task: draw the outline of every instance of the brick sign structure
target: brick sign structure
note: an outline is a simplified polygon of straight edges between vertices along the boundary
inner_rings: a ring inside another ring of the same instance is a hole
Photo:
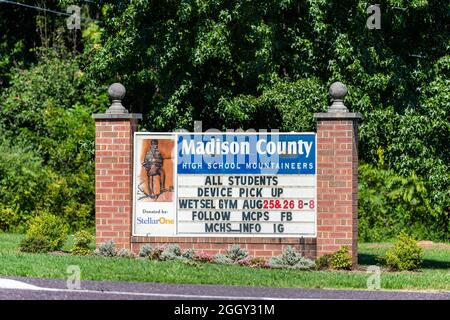
[[[143,244],[158,245],[176,243],[183,249],[192,249],[209,253],[222,253],[233,244],[238,244],[253,256],[269,257],[280,254],[285,247],[292,246],[311,258],[334,252],[344,245],[349,246],[355,266],[357,262],[357,127],[362,115],[349,112],[342,102],[348,90],[338,81],[329,88],[333,102],[327,113],[316,113],[317,133],[242,134],[208,133],[136,133],[137,125],[141,115],[128,113],[121,103],[126,90],[121,84],[114,84],[108,89],[113,103],[106,113],[93,115],[96,122],[96,238],[97,244],[113,239],[117,246],[138,252]]]

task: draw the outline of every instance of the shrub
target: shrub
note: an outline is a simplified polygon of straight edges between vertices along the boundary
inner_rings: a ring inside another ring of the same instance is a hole
[[[190,249],[183,252],[178,244],[170,244],[166,246],[161,246],[153,248],[151,245],[147,244],[141,247],[139,254],[140,257],[145,257],[154,260],[160,260],[164,261],[171,260],[195,260],[195,254],[194,250]]]
[[[401,232],[398,237],[393,247],[386,252],[385,259],[387,265],[390,269],[395,270],[403,271],[404,270],[415,270],[419,269],[422,263],[423,259],[423,249],[418,245],[417,241],[403,232]]]
[[[13,229],[20,217],[12,208],[8,208],[6,207],[2,204],[0,204],[0,231],[8,231]]]
[[[330,259],[331,265],[332,268],[336,270],[351,270],[352,266],[352,257],[349,252],[349,247],[347,246],[342,246],[339,250],[332,254],[331,255]]]
[[[254,257],[249,256],[245,257],[245,258],[238,261],[237,264],[244,266],[250,266],[251,264],[251,262],[253,258]]]
[[[75,239],[74,246],[72,249],[72,255],[77,255],[84,256],[89,255],[93,252],[92,251],[90,247],[91,242],[94,241],[94,236],[90,233],[88,231],[82,230],[75,233],[74,238]]]
[[[316,269],[318,270],[322,270],[329,269],[331,266],[331,254],[326,254],[320,257],[315,260]]]
[[[20,246],[20,251],[24,252],[35,253],[44,253],[50,251],[48,246],[48,242],[43,238],[38,236],[39,237],[28,238],[26,237],[21,241]]]
[[[268,262],[265,258],[261,257],[253,257],[250,262],[250,267],[264,268],[268,268],[269,267]]]
[[[133,258],[135,257],[134,253],[133,253],[129,250],[125,248],[121,248],[117,253],[116,256],[122,258]]]
[[[94,153],[95,125],[90,115],[108,106],[105,87],[93,85],[80,70],[79,60],[71,58],[63,59],[50,53],[22,72],[16,67],[12,73],[10,86],[0,92],[2,104],[0,108],[0,140],[4,137],[7,142],[0,141],[0,182],[2,189],[0,193],[0,211],[2,206],[14,212],[15,217],[8,215],[7,220],[0,218],[0,228],[8,230],[25,227],[26,220],[38,215],[40,211],[46,211],[59,217],[74,230],[84,229],[94,225],[94,184],[95,170]]]
[[[445,176],[445,171],[442,167],[436,166],[434,177],[420,177],[414,172],[407,172],[401,175],[397,170],[385,168],[384,162],[383,149],[379,148],[378,152],[380,159],[377,166],[365,164],[359,166],[359,181],[358,226],[359,239],[368,242],[377,242],[388,239],[395,238],[401,231],[407,228],[415,238],[439,241],[446,241],[450,234],[450,226],[448,218],[448,209],[444,209],[450,207],[444,204],[450,197],[444,196],[442,190],[448,190],[450,175]],[[438,180],[446,180],[445,184]]]
[[[152,260],[161,260],[161,256],[165,249],[165,247],[163,246],[159,246],[157,247],[152,249],[151,254],[150,252],[149,258]]]
[[[226,257],[230,259],[233,263],[237,263],[238,261],[243,259],[247,257],[248,255],[247,251],[241,249],[239,245],[235,244],[228,249],[226,253]]]
[[[234,261],[225,255],[220,253],[215,255],[214,254],[213,262],[219,264],[233,264],[234,262]]]
[[[273,257],[269,260],[268,266],[272,268],[287,269],[299,269],[306,270],[310,269],[315,266],[314,261],[311,260],[302,256],[302,254],[298,252],[292,247],[288,246],[283,252],[281,256]]]
[[[260,268],[264,268],[268,267],[268,262],[262,257],[255,257],[247,256],[246,258],[242,259],[237,262],[239,265],[251,267]]]
[[[214,261],[214,257],[211,255],[207,253],[203,252],[198,252],[200,253],[195,253],[193,257],[194,260],[200,262],[206,263],[210,263]]]
[[[192,260],[193,260],[195,255],[195,251],[192,249],[188,249],[190,250],[186,250],[182,255],[185,259]]]
[[[238,263],[243,260],[246,260],[241,263],[242,264],[243,264],[247,263],[247,259],[249,258],[248,254],[245,250],[241,249],[239,245],[236,244],[232,246],[227,250],[225,255],[220,253],[215,255],[213,259],[214,262],[220,264],[233,264]]]
[[[74,247],[71,252],[72,255],[77,256],[88,256],[92,254],[93,252],[93,250],[89,248],[77,247],[74,246]]]
[[[160,256],[160,260],[166,261],[167,260],[173,260],[182,259],[182,252],[179,246],[180,245],[174,244],[169,244],[171,245],[167,245],[164,250],[161,254]]]
[[[30,221],[26,235],[20,246],[20,250],[26,252],[34,252],[30,250],[40,248],[39,252],[58,250],[62,247],[67,238],[68,232],[68,226],[55,216],[47,213],[43,213],[40,215],[35,217]]]
[[[153,251],[153,248],[148,244],[144,244],[140,249],[139,256],[142,257],[150,257]]]
[[[37,210],[47,189],[49,177],[48,172],[43,166],[42,161],[36,151],[36,149],[32,149],[24,143],[8,141],[0,125],[0,197],[0,230],[7,231],[18,231],[23,232],[27,229],[26,221],[37,215]]]
[[[107,257],[115,257],[117,254],[115,247],[115,243],[111,240],[100,244],[98,248],[94,251],[94,255],[102,256]]]

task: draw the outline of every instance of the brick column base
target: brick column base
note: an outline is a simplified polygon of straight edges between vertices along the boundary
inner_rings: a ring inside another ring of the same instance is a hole
[[[133,201],[132,203],[133,179],[133,144],[134,132],[136,131],[138,120],[143,117],[139,114],[93,114],[96,125],[96,153],[95,157],[96,167],[96,184],[95,188],[96,196],[96,242],[97,246],[101,243],[111,240],[115,243],[117,248],[122,248],[131,249],[131,235],[132,215]]]
[[[335,252],[343,246],[348,246],[352,257],[354,268],[357,264],[357,250],[358,228],[357,208],[358,190],[358,170],[357,127],[361,115],[356,113],[341,112],[315,113],[317,121],[317,194],[318,198],[317,217],[317,256]]]

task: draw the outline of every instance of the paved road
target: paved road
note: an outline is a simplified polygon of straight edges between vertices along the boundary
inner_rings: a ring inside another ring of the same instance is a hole
[[[208,299],[231,300],[254,300],[293,299],[297,300],[310,299],[326,300],[330,299],[385,300],[450,300],[450,292],[422,292],[388,291],[340,290],[308,289],[289,289],[242,287],[207,285],[184,285],[149,283],[118,282],[100,281],[81,281],[80,290],[68,290],[66,280],[43,279],[14,277],[0,277],[0,300],[27,300],[31,299],[46,300],[139,300],[195,300]]]

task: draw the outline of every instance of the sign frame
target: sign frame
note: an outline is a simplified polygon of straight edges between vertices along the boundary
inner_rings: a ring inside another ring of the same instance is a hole
[[[223,132],[219,131],[205,132],[195,132],[181,131],[179,132],[134,132],[133,141],[133,154],[132,161],[133,165],[132,172],[132,182],[133,184],[131,224],[131,235],[134,237],[160,237],[175,238],[190,237],[213,238],[295,238],[317,238],[317,230],[318,226],[317,221],[318,212],[317,203],[317,191],[318,187],[317,182],[318,170],[317,166],[318,160],[317,155],[318,149],[316,132],[253,132],[237,131],[239,132]],[[299,235],[275,233],[273,234],[242,233],[234,233],[228,234],[218,233],[212,233],[188,234],[178,234],[178,174],[177,170],[178,166],[178,139],[180,135],[313,135],[315,146],[315,171],[314,178],[315,182],[314,195],[316,205],[314,221],[314,235]],[[144,234],[136,233],[136,194],[137,189],[136,176],[137,147],[136,138],[140,136],[161,136],[161,138],[172,138],[175,142],[174,169],[173,178],[174,185],[175,219],[175,234],[171,235],[164,235]]]

